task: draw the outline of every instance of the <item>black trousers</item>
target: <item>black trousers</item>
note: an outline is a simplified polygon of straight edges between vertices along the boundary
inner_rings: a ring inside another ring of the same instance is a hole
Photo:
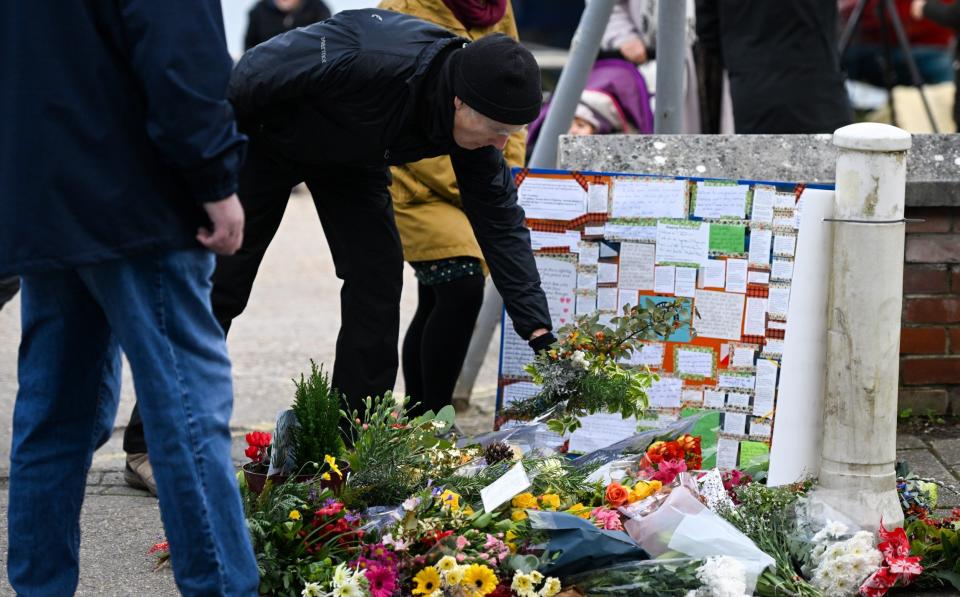
[[[336,345],[336,354],[331,383],[346,396],[351,407],[362,411],[361,404],[366,397],[380,395],[394,387],[398,368],[399,309],[403,266],[402,249],[388,189],[391,177],[386,166],[364,167],[328,167],[300,164],[279,156],[254,139],[249,145],[247,158],[241,173],[238,194],[246,215],[243,246],[234,256],[218,258],[213,280],[212,301],[214,314],[227,334],[232,322],[246,307],[260,263],[281,222],[292,188],[304,181],[311,192],[334,262],[336,274],[343,282],[341,293],[341,326]],[[146,446],[138,411],[135,407],[124,436],[124,450],[128,453],[146,452]]]
[[[16,295],[20,287],[19,276],[15,276],[7,278],[0,278],[0,309]]]

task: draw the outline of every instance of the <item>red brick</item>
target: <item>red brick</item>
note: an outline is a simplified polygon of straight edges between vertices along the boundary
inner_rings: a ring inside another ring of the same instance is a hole
[[[908,234],[915,233],[942,233],[951,231],[952,217],[951,211],[955,208],[915,208],[907,210],[906,217],[925,220],[925,222],[911,223],[907,224],[906,231]]]
[[[960,384],[960,357],[946,357],[942,358],[921,358],[901,359],[901,382],[906,385],[953,384]]]
[[[901,331],[901,341],[900,350],[901,354],[944,354],[947,352],[946,345],[946,330],[943,328],[903,328]]]
[[[909,408],[914,414],[924,415],[928,413],[939,414],[946,414],[950,403],[950,395],[945,389],[923,388],[900,388],[898,399],[898,412]]]
[[[960,328],[951,328],[948,330],[950,339],[950,349],[953,354],[960,354]]]
[[[960,323],[960,297],[946,297],[942,298],[912,298],[906,299],[904,316],[906,321],[914,323]]]
[[[931,266],[907,264],[904,270],[904,294],[931,294],[946,293],[950,291],[950,272],[946,266]]]
[[[960,267],[954,267],[952,271],[952,291],[956,294],[960,294]]]
[[[915,234],[907,236],[906,242],[906,261],[916,263],[960,263],[960,234]]]

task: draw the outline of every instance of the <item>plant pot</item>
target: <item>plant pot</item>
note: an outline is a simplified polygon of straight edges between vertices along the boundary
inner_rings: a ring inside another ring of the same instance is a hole
[[[267,480],[270,480],[274,485],[278,485],[287,482],[290,476],[278,474],[268,475],[264,472],[259,472],[253,469],[258,464],[251,462],[241,466],[247,486],[250,491],[258,495],[262,492]],[[345,480],[346,472],[349,467],[345,464],[341,469],[344,475],[344,478],[338,478],[336,474],[331,474],[331,480],[323,480],[313,474],[302,474],[298,475],[294,478],[294,482],[301,483],[309,483],[319,479],[320,486],[325,489],[329,489],[336,494],[340,493]]]

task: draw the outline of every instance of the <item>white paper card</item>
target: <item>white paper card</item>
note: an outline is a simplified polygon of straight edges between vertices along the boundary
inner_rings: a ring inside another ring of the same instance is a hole
[[[617,179],[614,184],[611,211],[611,218],[672,218],[677,219],[686,217],[687,185],[686,180],[651,180]]]
[[[546,296],[554,330],[557,329],[572,320],[574,305],[574,293],[577,282],[577,268],[575,262],[568,259],[560,259],[538,254],[535,259],[541,280],[541,285]]]
[[[618,266],[614,263],[602,262],[598,264],[598,282],[602,284],[605,283],[616,283],[618,278]]]
[[[484,511],[491,512],[531,486],[530,481],[521,462],[517,462],[514,466],[498,479],[480,490]]]
[[[575,311],[577,315],[581,315],[590,314],[597,310],[597,296],[595,291],[588,294],[577,294],[576,296]]]
[[[584,270],[582,269],[577,272],[577,289],[595,290],[597,285],[597,274],[596,270]]]
[[[623,241],[621,245],[619,259],[619,287],[643,290],[652,290],[654,286],[654,270],[655,246],[651,244]]]
[[[757,361],[756,372],[756,378],[754,396],[753,414],[757,416],[766,416],[773,413],[776,389],[777,371],[777,366],[776,362],[762,358]]]
[[[576,180],[570,179],[559,179],[532,177],[526,177],[518,189],[518,202],[523,209],[527,218],[535,219],[572,220],[586,213],[586,202],[587,194]]]
[[[623,314],[626,306],[637,306],[638,302],[638,291],[624,288],[620,288],[618,291],[618,314]]]
[[[750,398],[749,394],[734,392],[727,393],[727,406],[734,408],[745,409],[749,407]]]
[[[686,375],[698,377],[709,378],[713,377],[714,358],[715,354],[712,350],[708,352],[697,350],[686,349],[682,347],[678,347],[676,351],[675,371],[679,375]]]
[[[749,336],[764,336],[766,332],[767,299],[756,297],[747,297],[746,302],[746,312],[744,321],[743,334]]]
[[[662,343],[652,343],[648,344],[644,344],[633,349],[629,357],[623,360],[623,363],[634,366],[646,366],[652,369],[659,369],[663,367],[665,351],[665,345]]]
[[[673,294],[675,289],[675,276],[676,266],[656,266],[654,278],[654,292],[660,294]]]
[[[597,265],[599,256],[599,243],[586,241],[581,241],[579,244],[579,265]]]
[[[674,294],[679,297],[688,297],[693,298],[696,292],[697,268],[677,267],[675,275],[675,290]]]
[[[745,435],[746,431],[746,425],[747,415],[743,413],[736,413],[726,412],[723,416],[723,432],[736,435]]]
[[[603,236],[604,230],[604,226],[585,226],[583,232],[584,236]]]
[[[718,387],[741,390],[753,390],[755,381],[754,379],[754,375],[743,375],[723,374],[719,374]]]
[[[661,377],[659,381],[654,381],[647,391],[650,406],[656,408],[676,408],[680,406],[683,381],[682,379],[673,377]]]
[[[764,345],[763,350],[764,353],[772,355],[782,355],[784,348],[784,341],[780,339],[767,338]]]
[[[599,413],[580,417],[582,426],[570,435],[569,452],[576,453],[588,453],[608,446],[636,434],[637,420],[634,416],[624,419],[618,414],[604,413]]]
[[[749,190],[749,185],[716,184],[700,180],[697,184],[696,201],[694,211],[694,215],[698,217],[719,219],[724,218],[744,218],[746,213],[746,197]]]
[[[734,348],[731,360],[731,366],[739,368],[749,368],[754,366],[754,362],[755,350],[740,346]]]
[[[795,252],[796,237],[791,235],[775,235],[773,242],[773,251],[774,255],[781,256],[793,257]]]
[[[604,287],[604,288],[597,288],[597,310],[602,311],[616,311],[617,307],[617,300],[618,292],[617,288]]]
[[[709,223],[698,222],[694,225],[673,223],[660,221],[657,225],[656,250],[656,263],[687,264],[696,264],[704,267],[708,261],[709,243]]]
[[[748,284],[756,284],[765,285],[769,284],[770,278],[770,272],[748,271]]]
[[[722,470],[731,470],[737,468],[737,464],[739,453],[739,441],[733,439],[720,437],[717,442],[717,467]]]
[[[650,225],[642,225],[608,222],[603,226],[602,235],[609,240],[622,240],[645,241],[651,243],[655,242],[657,233],[656,226]]]
[[[778,315],[783,316],[787,315],[789,302],[790,288],[786,287],[771,286],[769,290],[769,295],[768,312],[772,315]]]
[[[719,288],[721,289],[725,287],[726,273],[726,260],[710,259],[702,269],[703,273],[703,288]]]
[[[520,377],[529,378],[529,374],[523,368],[534,360],[534,353],[526,341],[513,331],[514,327],[511,318],[507,315],[504,322],[503,345],[501,359],[501,369],[504,377]]]
[[[775,189],[768,187],[756,186],[754,189],[751,220],[755,222],[768,223],[772,222],[773,216],[773,208],[776,194]]]
[[[579,231],[568,231],[561,233],[539,231],[531,230],[530,233],[532,249],[536,251],[545,248],[563,248],[575,253],[579,251],[580,235]]]
[[[792,260],[780,259],[774,259],[770,273],[770,277],[775,280],[786,281],[792,280],[794,263]]]
[[[750,233],[750,240],[748,258],[750,265],[769,265],[772,242],[772,231],[768,230],[752,229]]]
[[[608,205],[608,186],[604,184],[588,184],[588,212],[593,213],[606,213]]]
[[[771,436],[771,427],[767,419],[762,419],[750,418],[749,434],[751,437],[768,438]]]
[[[682,390],[681,399],[683,404],[696,405],[703,405],[704,393],[702,389],[695,389],[685,388]]]
[[[744,307],[744,295],[708,290],[697,290],[695,304],[699,317],[695,316],[693,326],[699,336],[731,340],[740,340]]]
[[[726,268],[726,283],[725,287],[727,292],[745,293],[747,286],[747,278],[748,264],[747,260],[737,259],[727,259]]]
[[[724,409],[725,403],[726,393],[721,391],[709,390],[704,390],[704,408]]]
[[[537,384],[530,382],[521,381],[504,386],[503,391],[503,406],[507,406],[516,401],[535,396],[541,391],[541,386]]]

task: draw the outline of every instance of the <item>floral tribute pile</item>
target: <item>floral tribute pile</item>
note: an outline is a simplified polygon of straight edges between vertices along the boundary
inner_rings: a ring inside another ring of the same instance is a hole
[[[367,399],[361,411],[350,411],[317,366],[297,383],[296,409],[279,417],[275,433],[255,432],[247,435],[249,464],[237,475],[260,574],[260,594],[296,597],[507,597],[646,596],[696,597],[882,595],[904,585],[960,589],[960,509],[941,517],[934,515],[940,486],[900,470],[899,493],[905,517],[904,528],[862,529],[816,500],[813,480],[786,487],[766,487],[762,474],[704,469],[703,438],[690,432],[694,422],[682,421],[659,431],[642,433],[616,450],[605,449],[576,459],[533,441],[523,425],[471,439],[453,436],[453,408],[414,417],[406,397],[391,395]],[[557,411],[568,429],[571,417],[593,412],[606,402],[598,396],[617,397],[609,410],[636,413],[645,380],[632,379],[603,355],[627,349],[627,339],[646,334],[642,325],[626,324],[599,337],[592,327],[589,342],[564,329],[572,349],[543,358],[547,366],[580,372],[538,399],[551,401],[578,388],[598,392],[592,399],[569,402]],[[658,325],[669,327],[676,313],[665,310]],[[150,548],[163,560],[169,556],[165,543]],[[497,483],[508,473],[514,483]]]

